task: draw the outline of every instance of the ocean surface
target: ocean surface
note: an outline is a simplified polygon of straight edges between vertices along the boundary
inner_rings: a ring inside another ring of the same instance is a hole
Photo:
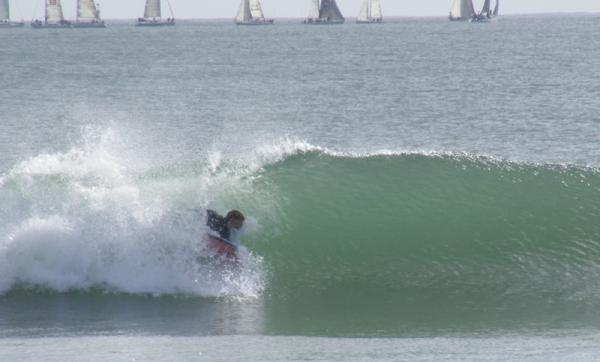
[[[592,15],[502,17],[488,24],[451,23],[443,18],[398,18],[379,25],[304,26],[290,19],[265,27],[237,27],[229,21],[181,21],[174,28],[138,29],[127,23],[111,23],[108,29],[2,30],[0,34],[0,273],[0,361],[121,361],[144,360],[234,361],[592,360],[600,353],[600,17]],[[247,215],[239,266],[212,259],[202,242],[204,212],[208,207],[223,213],[237,208]]]

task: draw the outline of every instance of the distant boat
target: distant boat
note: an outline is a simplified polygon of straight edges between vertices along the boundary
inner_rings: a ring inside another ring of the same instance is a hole
[[[44,21],[38,20],[34,20],[31,24],[32,28],[36,29],[43,28],[71,28],[72,24],[64,19],[62,8],[60,0],[45,0],[45,16]]]
[[[483,7],[480,13],[476,14],[474,14],[470,20],[472,22],[488,22],[494,17],[498,15],[499,5],[499,0],[496,0],[496,5],[493,11],[491,8],[491,0],[485,0],[484,3]]]
[[[24,22],[11,22],[10,17],[10,9],[9,0],[0,0],[0,28],[11,28],[22,27],[24,26]]]
[[[381,6],[381,0],[364,0],[364,1],[358,16],[356,22],[360,24],[371,23],[381,23],[383,20]]]
[[[310,0],[309,7],[309,15],[307,19],[302,23],[307,24],[340,24],[344,23],[345,19],[341,13],[337,5],[335,0],[321,0],[320,5],[318,0]]]
[[[499,1],[501,0],[496,0],[496,4],[494,9],[492,13],[493,16],[496,17],[499,15]]]
[[[105,24],[103,20],[101,20],[100,13],[98,7],[93,0],[77,0],[77,18],[76,22],[72,24],[73,27],[78,28],[106,28]]]
[[[467,21],[471,19],[475,14],[475,12],[472,0],[454,0],[451,9],[449,16],[449,20],[454,21]]]
[[[144,27],[157,26],[175,26],[175,21],[173,11],[170,4],[168,0],[167,1],[171,15],[171,17],[164,21],[161,17],[161,0],[146,0],[145,10],[143,18],[138,18],[136,26]]]
[[[237,15],[235,18],[235,23],[238,25],[270,25],[274,23],[274,19],[266,19],[263,12],[262,7],[259,0],[241,0],[240,7]]]

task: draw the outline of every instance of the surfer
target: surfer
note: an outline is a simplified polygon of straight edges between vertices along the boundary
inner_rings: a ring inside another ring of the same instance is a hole
[[[228,257],[228,258],[237,259],[236,251],[239,245],[238,235],[240,230],[243,226],[245,219],[244,215],[240,211],[234,210],[229,211],[225,217],[221,216],[215,210],[207,210],[206,223],[209,229],[205,238],[210,249],[212,249],[216,254]]]

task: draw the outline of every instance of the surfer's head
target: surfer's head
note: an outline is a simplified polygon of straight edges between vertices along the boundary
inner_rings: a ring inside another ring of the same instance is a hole
[[[242,228],[245,218],[243,214],[240,211],[236,210],[232,210],[227,213],[227,214],[225,218],[226,224],[229,229],[234,229],[238,230]]]

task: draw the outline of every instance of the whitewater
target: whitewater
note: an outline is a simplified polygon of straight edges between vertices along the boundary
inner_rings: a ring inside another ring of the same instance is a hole
[[[128,169],[126,162],[111,146],[115,131],[108,129],[96,134],[87,129],[82,144],[64,153],[38,155],[17,165],[0,179],[4,238],[0,248],[2,252],[0,292],[6,292],[17,284],[63,291],[93,288],[132,293],[189,293],[204,296],[257,296],[262,288],[262,277],[259,271],[260,258],[251,256],[248,252],[241,258],[244,272],[238,273],[212,264],[204,265],[198,259],[211,256],[203,242],[205,211],[214,196],[213,184],[217,182],[222,185],[218,175],[210,177],[219,164],[198,166],[198,172],[185,178],[151,176],[155,169],[143,172]]]

